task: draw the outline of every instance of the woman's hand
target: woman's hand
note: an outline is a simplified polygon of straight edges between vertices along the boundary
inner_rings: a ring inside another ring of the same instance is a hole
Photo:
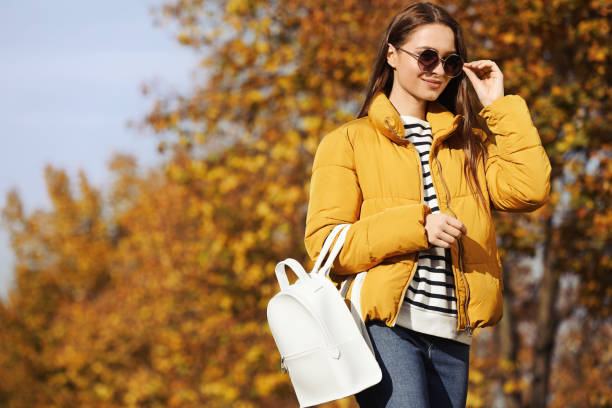
[[[425,217],[425,228],[427,235],[428,241],[431,245],[444,248],[450,248],[460,236],[467,233],[466,227],[457,219],[446,214],[439,212],[441,213],[429,214]]]
[[[483,107],[485,107],[489,105],[498,98],[504,96],[503,75],[496,63],[490,60],[479,60],[466,63],[463,66],[463,70],[472,84]]]

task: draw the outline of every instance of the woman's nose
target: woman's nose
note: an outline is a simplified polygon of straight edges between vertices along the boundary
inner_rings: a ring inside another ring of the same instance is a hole
[[[442,77],[445,75],[445,70],[444,72],[443,64],[442,60],[439,60],[438,63],[434,69],[433,72],[438,75]]]

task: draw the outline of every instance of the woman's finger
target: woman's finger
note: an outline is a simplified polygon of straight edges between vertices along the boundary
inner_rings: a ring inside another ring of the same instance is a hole
[[[450,245],[452,245],[456,240],[456,238],[449,234],[443,231],[438,235],[438,237],[439,239]]]
[[[478,77],[471,67],[465,67],[464,65],[463,70],[472,83],[473,84],[479,79]]]
[[[469,66],[471,67],[480,68],[494,64],[492,61],[488,60],[476,60],[478,61],[474,61],[463,64]]]
[[[444,248],[450,248],[451,245],[446,242],[443,241],[439,239],[435,239],[432,243],[434,246]]]
[[[467,63],[463,64],[469,68],[472,68],[478,71],[493,71],[502,73],[501,72],[501,71],[495,62],[490,60],[477,60],[479,61],[474,61]]]
[[[447,225],[444,229],[444,232],[450,235],[456,239],[460,237],[462,235],[462,231],[459,229],[451,225]]]
[[[465,64],[472,65],[496,65],[496,63],[494,61],[490,60],[477,60],[469,62],[468,62]]]
[[[463,67],[470,71],[477,76],[482,75],[482,74],[485,70],[485,68],[481,66],[474,64],[476,65],[471,65],[465,66]]]
[[[466,234],[467,232],[465,225],[459,220],[451,217],[447,219],[447,223],[450,224],[448,225],[458,231],[460,233]]]
[[[468,69],[472,69],[476,74],[480,74],[493,71],[493,69],[489,66],[482,64],[477,64],[473,65],[467,66]]]

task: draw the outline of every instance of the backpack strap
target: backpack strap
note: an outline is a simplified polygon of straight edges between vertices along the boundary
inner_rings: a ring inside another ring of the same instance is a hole
[[[328,276],[336,256],[338,255],[344,244],[346,236],[351,224],[337,224],[332,230],[325,241],[314,268],[311,272],[311,274],[318,274],[322,276]],[[328,253],[330,247],[337,234],[338,238],[336,241],[332,250]],[[321,268],[320,266],[327,255],[326,263]]]

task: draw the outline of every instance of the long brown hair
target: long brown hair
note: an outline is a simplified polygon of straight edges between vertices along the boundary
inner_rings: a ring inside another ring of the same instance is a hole
[[[393,69],[387,62],[388,43],[397,48],[403,45],[413,30],[422,25],[436,23],[448,26],[454,33],[456,52],[467,62],[467,53],[461,28],[448,12],[440,6],[427,2],[414,2],[395,15],[387,27],[381,39],[374,67],[369,81],[365,100],[356,118],[366,116],[371,102],[375,94],[381,90],[389,98],[393,85]],[[485,123],[479,118],[478,113],[482,106],[464,73],[452,79],[437,100],[441,104],[454,114],[460,114],[463,118],[462,123],[451,137],[459,140],[467,159],[464,164],[464,173],[471,191],[478,194],[486,209],[486,201],[481,187],[476,176],[478,161],[486,159],[486,150],[481,140],[473,132],[473,127],[478,127],[488,132]]]

